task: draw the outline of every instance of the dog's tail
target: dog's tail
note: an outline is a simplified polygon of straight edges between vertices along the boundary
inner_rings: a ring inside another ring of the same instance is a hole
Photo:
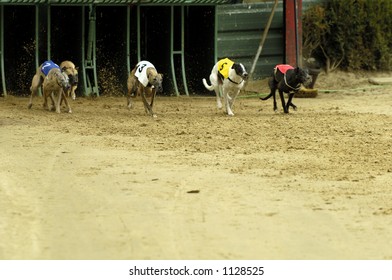
[[[213,85],[208,85],[208,84],[205,78],[202,79],[204,85],[207,90],[211,91],[215,90],[214,89]]]
[[[271,93],[267,96],[259,99],[263,100],[266,100],[270,98],[273,94],[274,93]]]

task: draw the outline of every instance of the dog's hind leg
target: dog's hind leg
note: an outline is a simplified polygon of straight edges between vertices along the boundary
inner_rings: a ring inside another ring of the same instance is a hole
[[[49,110],[48,104],[47,101],[47,97],[48,97],[44,88],[43,93],[43,100],[44,98],[43,107],[44,109]]]
[[[128,78],[127,83],[127,108],[130,109],[132,108],[132,98],[135,97],[136,97],[138,91],[139,83],[133,72],[132,71]]]
[[[214,92],[215,90],[216,97],[217,107],[218,109],[222,109],[223,105],[222,107],[221,95],[220,90],[221,89],[218,85],[218,87],[215,87]]]
[[[277,83],[276,83],[274,78],[272,77],[270,77],[269,81],[268,79],[268,83],[270,90],[270,94],[267,96],[259,99],[264,100],[266,100],[270,98],[271,97],[273,97],[273,109],[276,113],[277,111],[276,93],[277,85]]]
[[[271,88],[271,92],[269,96],[273,96],[273,108],[274,112],[277,112],[278,111],[277,107],[276,94],[276,88],[272,89]]]
[[[288,113],[288,105],[286,106],[284,95],[284,92],[281,90],[279,90],[279,94],[281,101],[284,112],[284,113]]]
[[[55,102],[55,109],[56,113],[60,113],[61,111],[62,91],[63,93],[62,89],[58,89],[60,90],[57,90],[57,100]],[[51,95],[53,100],[55,100],[54,92],[53,91]]]
[[[39,74],[35,74],[32,80],[32,83],[30,89],[31,93],[28,106],[28,109],[31,109],[33,100],[33,98],[37,95],[38,89],[42,84],[42,78],[40,74],[38,73]]]
[[[221,84],[222,84],[219,80],[217,74],[213,71],[209,77],[211,84],[211,85],[208,84],[205,78],[202,79],[202,81],[206,89],[210,91],[214,91],[216,95],[216,100],[217,108],[220,109],[222,108],[222,104],[221,97],[222,97],[221,90]]]
[[[276,91],[274,91],[273,94],[273,109],[276,113],[278,111],[276,97]]]
[[[130,109],[132,108],[131,96],[128,96],[127,99],[127,108]]]
[[[43,92],[42,90],[43,98],[43,108],[47,110],[52,110],[52,109],[54,105],[54,101],[51,95],[50,89],[48,89],[48,87],[43,86]],[[50,97],[51,101],[51,103],[52,107],[50,109],[49,107],[47,98]]]

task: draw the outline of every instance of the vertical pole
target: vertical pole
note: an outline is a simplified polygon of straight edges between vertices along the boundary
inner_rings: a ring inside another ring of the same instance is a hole
[[[141,41],[140,28],[140,5],[137,5],[137,56],[138,62],[141,61],[141,44],[140,39]]]
[[[185,68],[185,60],[184,55],[185,57],[185,30],[184,23],[185,25],[184,18],[184,6],[181,6],[181,60],[182,72],[184,87],[186,95],[189,96],[189,94],[187,84]]]
[[[218,60],[218,51],[217,47],[218,31],[218,14],[217,5],[215,5],[214,8],[215,15],[214,18],[214,62],[215,64]]]
[[[129,74],[131,70],[130,61],[130,5],[128,5],[127,8],[127,18],[126,25],[127,23],[126,30],[126,47],[127,65],[127,74]]]
[[[86,38],[85,37],[86,29],[85,24],[86,26],[85,13],[85,6],[82,6],[82,22],[81,26],[82,30],[82,68],[83,77],[84,95],[87,96],[90,94],[87,91],[87,78],[86,67],[86,63],[85,52],[86,54],[85,42]]]
[[[300,66],[301,62],[302,44],[301,42],[302,34],[300,31],[301,22],[301,18],[302,0],[285,0],[284,4],[285,16],[285,32],[286,38],[285,47],[286,63],[295,66]]]
[[[94,5],[90,4],[89,7],[89,15],[88,19],[89,27],[88,32],[87,49],[87,53],[86,57],[83,56],[84,64],[83,62],[84,68],[83,68],[85,91],[85,95],[89,95],[92,93],[96,93],[97,96],[99,96],[99,90],[97,82],[96,59],[96,11]],[[83,55],[85,50],[85,42],[86,38],[85,33],[85,28],[82,29],[83,36],[82,43]],[[83,26],[86,24],[84,19],[85,15],[85,11],[83,8]],[[89,71],[91,75],[92,70],[92,79],[88,74]]]
[[[3,90],[3,94],[6,98],[7,94],[6,87],[5,75],[4,62],[4,5],[1,5],[0,8],[0,52],[1,72],[2,86]]]
[[[174,60],[174,7],[172,4],[171,8],[171,12],[170,31],[170,54],[171,62],[172,78],[176,95],[178,96],[179,95],[177,83],[176,78]]]
[[[39,59],[39,22],[39,6],[37,3],[35,6],[35,63],[36,68],[38,68],[40,64]]]
[[[294,0],[295,4],[295,29],[296,49],[296,54],[297,66],[302,67],[302,19],[301,21],[302,15],[302,0]]]
[[[93,23],[92,41],[93,55],[93,69],[94,81],[93,92],[94,92],[99,96],[98,80],[97,76],[96,61],[96,13],[95,6],[92,6],[92,8],[90,11],[92,14],[90,21],[90,25],[92,21]]]
[[[36,44],[35,51],[35,59],[36,69],[40,66],[39,49],[39,43],[40,41],[39,36],[40,32],[39,31],[40,23],[39,19],[40,9],[38,3],[35,7],[35,40]],[[42,91],[40,86],[38,89],[38,96],[42,96]]]
[[[51,6],[49,5],[47,5],[47,60],[51,60]]]
[[[95,21],[95,17],[94,8],[91,4],[89,7],[89,27],[88,36],[87,55],[87,59],[91,65],[92,62],[94,45]]]

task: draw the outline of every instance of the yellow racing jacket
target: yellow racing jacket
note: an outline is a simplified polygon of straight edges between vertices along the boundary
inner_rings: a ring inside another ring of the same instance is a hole
[[[218,70],[221,75],[226,79],[227,79],[229,75],[229,71],[230,69],[234,63],[234,62],[227,58],[225,58],[218,61]]]

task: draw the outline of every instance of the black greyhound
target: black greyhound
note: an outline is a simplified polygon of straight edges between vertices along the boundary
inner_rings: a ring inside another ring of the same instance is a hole
[[[275,67],[273,73],[269,79],[268,84],[271,90],[270,94],[260,100],[266,100],[273,96],[274,100],[274,105],[273,107],[275,112],[277,111],[276,94],[276,90],[278,90],[284,112],[285,113],[289,113],[289,109],[290,105],[295,111],[297,107],[292,103],[293,95],[301,89],[301,84],[307,84],[312,81],[307,70],[297,67],[295,68],[289,65],[284,64],[280,64]],[[284,93],[288,93],[289,97],[287,102],[285,104]]]

